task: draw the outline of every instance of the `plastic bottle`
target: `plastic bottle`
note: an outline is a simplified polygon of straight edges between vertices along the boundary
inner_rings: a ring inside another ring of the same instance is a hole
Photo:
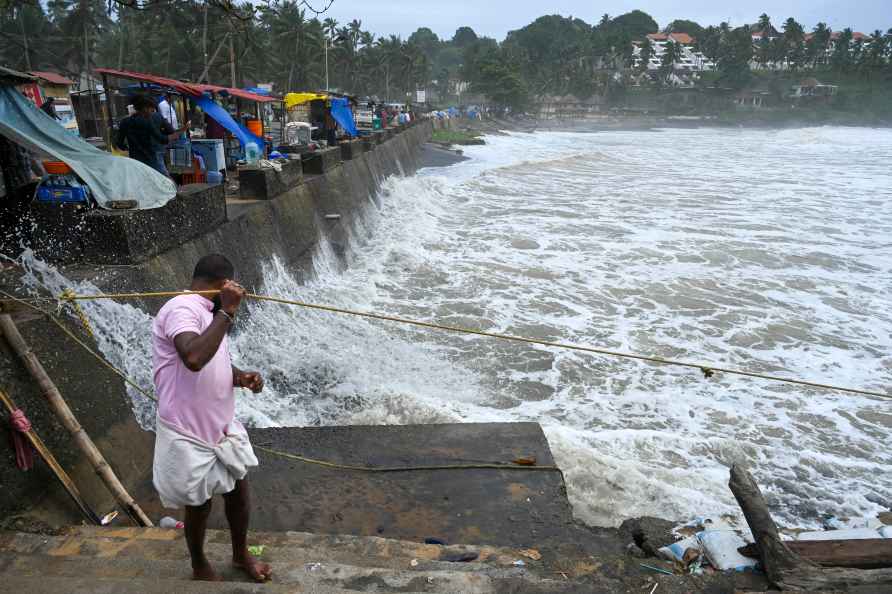
[[[168,529],[172,528],[181,529],[184,527],[184,523],[173,518],[168,516],[162,518],[159,522],[159,527]]]
[[[253,163],[257,162],[260,158],[260,152],[259,148],[255,142],[248,142],[245,147],[246,161],[248,163]]]

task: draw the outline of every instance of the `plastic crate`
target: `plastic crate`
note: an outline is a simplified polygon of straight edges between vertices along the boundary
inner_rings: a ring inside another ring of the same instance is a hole
[[[67,176],[50,176],[38,186],[36,193],[36,198],[38,202],[61,203],[89,203],[90,194],[89,189],[78,181]]]
[[[192,144],[190,140],[186,139],[179,139],[170,143],[168,147],[168,151],[171,167],[192,167]]]

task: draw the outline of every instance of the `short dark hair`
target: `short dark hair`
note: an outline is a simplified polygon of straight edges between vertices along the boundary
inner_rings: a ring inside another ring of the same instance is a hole
[[[232,279],[234,275],[234,266],[225,256],[218,254],[210,254],[201,258],[197,263],[194,270],[193,275],[194,280],[202,280],[211,282]]]
[[[133,106],[136,111],[140,111],[147,108],[152,108],[157,109],[157,102],[151,97],[144,95],[136,95],[133,100]]]

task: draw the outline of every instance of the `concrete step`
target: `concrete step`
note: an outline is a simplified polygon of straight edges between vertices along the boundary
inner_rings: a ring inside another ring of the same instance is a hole
[[[315,564],[300,564],[278,563],[274,565],[274,584],[293,586],[296,592],[325,587],[354,591],[401,592],[415,592],[485,594],[504,591],[529,592],[559,592],[570,591],[564,583],[537,577],[522,568],[488,568],[484,571],[453,571],[413,568],[399,569],[360,567],[323,561]],[[7,577],[91,578],[95,580],[130,581],[149,581],[162,579],[188,583],[191,574],[188,559],[176,560],[163,560],[121,556],[92,557],[73,554],[54,554],[2,552],[0,556],[0,579],[4,584]],[[227,583],[244,583],[253,586],[242,573],[225,563],[215,563],[215,568]]]
[[[0,591],[33,594],[270,594],[355,594],[355,592],[335,587],[317,585],[304,587],[294,585],[234,583],[215,583],[162,579],[118,579],[87,577],[8,576],[4,575]]]
[[[494,567],[512,567],[515,560],[523,558],[519,552],[489,547],[428,545],[380,538],[337,535],[320,535],[290,532],[286,533],[251,533],[249,542],[253,545],[264,545],[263,560],[275,564],[303,565],[321,562],[347,564],[355,566],[411,570],[482,571]],[[106,529],[94,527],[79,527],[62,536],[46,536],[22,533],[0,533],[0,550],[25,554],[39,553],[54,556],[74,555],[103,558],[124,557],[156,560],[189,561],[182,530],[173,530],[136,528]],[[231,558],[230,534],[225,531],[207,531],[206,553],[212,561],[227,562]],[[471,561],[456,561],[469,554],[477,557]],[[530,568],[534,570],[537,562],[524,558]]]

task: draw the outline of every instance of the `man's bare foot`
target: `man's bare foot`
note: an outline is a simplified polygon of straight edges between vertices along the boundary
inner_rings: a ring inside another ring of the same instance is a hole
[[[246,551],[238,558],[233,558],[233,566],[246,572],[251,578],[260,583],[268,581],[271,578],[272,572],[270,565],[259,561],[252,555]]]
[[[205,581],[218,582],[223,580],[213,569],[209,563],[198,567],[193,567],[193,580],[200,581]]]

